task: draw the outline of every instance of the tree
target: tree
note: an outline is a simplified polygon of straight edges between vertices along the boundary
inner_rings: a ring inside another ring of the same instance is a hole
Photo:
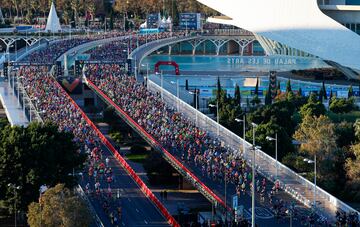
[[[273,141],[268,141],[265,137],[270,136],[275,137],[276,132],[278,136],[278,160],[281,160],[285,155],[294,151],[294,148],[292,144],[292,139],[287,133],[284,128],[275,123],[275,121],[271,120],[270,121],[264,124],[259,124],[257,128],[256,129],[256,136],[255,140],[257,145],[261,146],[262,150],[268,154],[273,157],[275,157],[275,142]],[[252,141],[252,130],[248,130],[246,137],[251,139]]]
[[[259,79],[257,76],[256,84],[254,92],[254,95],[257,96],[259,92]]]
[[[288,79],[286,87],[286,92],[288,93],[292,92],[291,83],[290,79]]]
[[[270,105],[272,103],[271,92],[269,89],[266,91],[265,101],[265,105]]]
[[[277,92],[277,95],[281,94],[281,84],[279,80],[277,84],[277,90],[276,88]]]
[[[298,96],[302,96],[302,91],[301,87],[299,87],[298,94]]]
[[[73,141],[73,135],[66,132],[60,132],[57,126],[47,123],[43,125],[36,123],[32,123],[27,128],[6,126],[0,133],[0,199],[8,209],[9,212],[12,212],[14,193],[7,185],[10,183],[22,187],[17,193],[17,206],[20,210],[25,211],[30,203],[34,201],[38,198],[38,190],[40,186],[44,184],[52,186],[58,183],[64,183],[70,187],[76,183],[76,177],[68,175],[74,171],[80,171],[86,158],[85,154],[79,153],[77,145]]]
[[[217,84],[216,97],[217,101],[219,101],[220,104],[221,93],[222,95],[222,89],[221,84],[219,76],[217,79]]]
[[[354,95],[353,92],[353,88],[351,84],[348,91],[348,98],[352,97]]]
[[[354,97],[350,97],[349,99],[338,98],[334,97],[332,99],[329,107],[330,111],[334,112],[335,113],[346,113],[350,112],[355,109],[355,105],[354,104],[355,102]]]
[[[255,95],[251,101],[250,101],[253,106],[256,106],[260,104],[261,102],[261,101],[258,96],[259,95]]]
[[[39,200],[39,203],[33,202],[29,205],[28,210],[28,223],[30,227],[45,226],[62,226],[66,227],[77,226],[89,226],[91,223],[91,218],[90,213],[83,199],[75,195],[63,184],[58,184],[54,187],[49,189],[42,194]]]
[[[338,187],[337,183],[343,178],[341,173],[342,165],[342,152],[338,149],[336,141],[337,141],[337,136],[335,132],[335,126],[328,117],[322,115],[318,117],[314,116],[306,115],[296,131],[294,135],[295,139],[301,142],[300,150],[308,157],[312,159],[315,155],[317,156],[318,170],[318,177],[324,187],[328,190],[333,191]]]
[[[346,161],[345,165],[346,175],[348,179],[348,181],[346,184],[346,193],[347,197],[353,201],[359,201],[360,199],[360,189],[359,191],[360,183],[360,143],[357,144],[353,145],[352,145],[350,150],[353,154],[354,158],[348,158]]]
[[[303,119],[306,115],[315,116],[317,117],[321,115],[324,115],[326,111],[325,107],[321,102],[317,100],[316,96],[313,92],[309,97],[308,99],[308,103],[304,105],[300,108],[300,115],[301,115]]]
[[[235,103],[239,104],[240,106],[241,102],[241,95],[240,88],[238,84],[236,84],[235,89],[234,97]]]
[[[325,84],[323,80],[322,85],[323,97],[326,101],[327,99],[327,94]]]

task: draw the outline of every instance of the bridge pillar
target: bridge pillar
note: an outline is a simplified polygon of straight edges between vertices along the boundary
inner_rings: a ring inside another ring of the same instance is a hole
[[[169,47],[168,54],[169,55],[173,54],[172,53],[172,45],[167,46]]]

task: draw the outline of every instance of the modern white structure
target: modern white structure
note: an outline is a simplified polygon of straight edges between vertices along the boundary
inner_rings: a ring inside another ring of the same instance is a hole
[[[280,54],[302,56],[315,56],[338,68],[342,71],[349,77],[353,79],[360,79],[359,74],[356,70],[360,70],[360,35],[356,34],[358,25],[360,29],[360,6],[356,5],[346,5],[346,0],[247,0],[197,0],[200,2],[212,8],[229,17],[228,19],[220,18],[209,18],[210,22],[233,25],[247,30],[253,32],[265,50],[268,55]],[[347,28],[355,28],[351,30]],[[332,15],[335,19],[331,18]],[[337,18],[340,22],[336,21]]]
[[[54,2],[52,2],[51,7],[47,21],[47,23],[45,31],[50,32],[57,32],[61,31],[61,28],[58,16],[57,15],[55,7]]]

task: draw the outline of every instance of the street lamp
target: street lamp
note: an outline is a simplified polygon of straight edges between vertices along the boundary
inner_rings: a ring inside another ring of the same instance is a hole
[[[310,164],[314,164],[314,199],[313,204],[314,202],[313,206],[315,212],[316,206],[316,191],[317,183],[316,179],[317,175],[317,166],[316,161],[317,157],[316,156],[316,152],[314,155],[314,160],[306,159],[308,158],[303,159],[303,161],[308,163]]]
[[[268,136],[267,135],[266,140],[271,141],[275,141],[275,151],[276,167],[276,177],[275,179],[277,182],[278,178],[278,141],[277,132],[275,135],[275,138]]]
[[[76,22],[75,21],[71,21],[69,22],[70,26],[69,35],[69,39],[72,39],[71,33],[72,31],[72,25],[71,27],[72,23]]]
[[[241,123],[243,123],[243,139],[242,141],[243,153],[245,153],[245,142],[246,126],[246,116],[244,113],[243,118],[242,120],[237,118],[235,118],[235,121]]]
[[[197,105],[197,98],[198,100],[197,95],[196,88],[195,91],[196,92],[188,91],[189,94],[194,95],[195,95],[195,107],[196,121],[196,127],[198,124],[198,114],[197,107],[198,103]]]
[[[160,74],[157,72],[156,71],[156,75],[160,75],[161,82],[161,98],[163,102],[163,72],[162,70]]]
[[[15,227],[17,226],[17,217],[16,204],[17,190],[18,190],[22,187],[18,186],[15,186],[17,185],[10,183],[9,182],[8,187],[10,187],[14,189],[14,199],[15,197],[14,201],[14,205],[15,217],[15,224],[14,222]]]
[[[209,107],[213,108],[216,107],[217,109],[217,135],[219,138],[219,126],[220,128],[219,119],[219,105],[218,100],[216,105],[212,104],[209,104]]]
[[[179,112],[180,111],[179,102],[180,101],[179,94],[179,80],[177,77],[176,82],[172,81],[171,82],[172,84],[176,84],[176,88],[177,102],[177,111]]]
[[[252,191],[252,227],[255,227],[255,154],[257,148],[259,148],[255,146],[255,130],[258,125],[256,123],[252,122],[251,121],[251,125],[253,129],[253,153],[252,170],[252,186],[253,184]]]

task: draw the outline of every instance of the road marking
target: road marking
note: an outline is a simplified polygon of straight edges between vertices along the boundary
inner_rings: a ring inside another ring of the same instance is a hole
[[[139,214],[139,211],[136,207],[136,210]]]
[[[122,225],[125,226],[125,224],[126,223],[122,222]]]
[[[145,219],[144,222],[145,224],[149,224],[148,223]]]
[[[256,218],[263,219],[270,219],[274,218],[274,216],[272,212],[267,208],[263,207],[255,207],[255,210]],[[248,209],[249,211],[251,217],[251,213],[252,209],[251,208]]]
[[[132,199],[128,198],[128,201],[131,202],[131,200]]]

